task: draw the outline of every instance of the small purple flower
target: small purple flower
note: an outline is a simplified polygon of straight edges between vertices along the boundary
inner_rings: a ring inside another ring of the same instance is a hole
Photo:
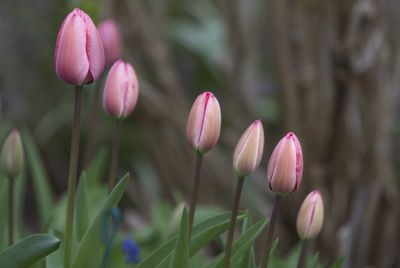
[[[139,263],[140,259],[139,256],[140,252],[140,248],[129,236],[122,241],[122,251],[125,258],[125,262],[128,264],[135,264]]]

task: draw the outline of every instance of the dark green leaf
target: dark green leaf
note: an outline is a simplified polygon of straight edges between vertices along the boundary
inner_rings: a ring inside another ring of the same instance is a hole
[[[184,267],[189,267],[189,239],[190,241],[189,232],[189,220],[188,215],[187,208],[184,208],[182,214],[179,235],[176,244],[171,263],[170,267],[172,268],[179,267],[186,268]]]
[[[233,264],[238,263],[243,256],[247,249],[251,247],[254,241],[263,231],[267,225],[267,220],[265,219],[248,228],[246,232],[237,239],[234,243],[232,250],[232,254],[231,261]],[[218,268],[223,267],[224,261],[224,252],[211,264],[211,267]]]
[[[81,240],[89,225],[89,219],[87,199],[87,184],[86,186],[87,177],[86,172],[83,172],[80,178],[78,185],[76,194],[75,209],[75,218],[76,236],[78,241],[82,241]]]
[[[81,241],[77,250],[75,258],[73,263],[73,267],[76,268],[99,267],[104,248],[101,241],[101,222],[103,214],[106,210],[116,206],[119,202],[123,195],[128,183],[128,179],[129,175],[127,174],[119,181],[113,190],[109,195],[106,200],[103,204],[102,208],[97,215],[85,233]]]
[[[231,213],[230,212],[217,215],[198,224],[193,227],[192,232],[191,245],[190,256],[192,256],[205,245],[210,241],[216,238],[220,234],[228,229],[230,221]],[[148,256],[136,268],[154,268],[163,262],[167,263],[168,259],[171,255],[177,240],[177,236],[175,236],[165,242]],[[240,214],[237,219],[240,220],[244,218],[246,214]],[[214,231],[218,228],[218,232]]]
[[[1,267],[14,268],[23,268],[28,267],[46,256],[57,249],[60,244],[60,240],[54,236],[43,234],[34,234],[36,235],[31,235],[19,241],[12,246],[0,252],[0,261]]]
[[[23,138],[25,149],[27,166],[31,174],[32,179],[32,183],[34,190],[36,198],[37,205],[39,213],[39,217],[42,228],[49,221],[51,214],[53,210],[53,197],[49,183],[49,180],[45,171],[45,169],[40,157],[38,149],[33,140],[32,136],[26,131],[23,131]]]
[[[345,259],[346,258],[342,257],[337,260],[331,265],[330,264],[330,268],[339,268],[343,267],[345,260]]]

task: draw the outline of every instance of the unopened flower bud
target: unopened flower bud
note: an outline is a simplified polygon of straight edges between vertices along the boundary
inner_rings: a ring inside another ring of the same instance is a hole
[[[255,120],[246,130],[241,137],[235,148],[233,159],[233,163],[234,169],[239,176],[247,176],[256,169],[259,165],[262,157],[264,145],[264,133],[262,124],[260,120]]]
[[[323,205],[323,201],[319,191],[313,191],[305,198],[299,212],[297,219],[297,231],[300,238],[305,239],[310,239],[316,237],[319,233],[322,227],[323,223],[324,214]]]
[[[3,171],[8,178],[13,179],[18,176],[21,172],[23,168],[24,164],[24,153],[20,135],[16,129],[13,129],[6,139],[3,146],[1,153],[1,167]]]
[[[122,41],[121,34],[118,27],[116,22],[112,19],[108,19],[101,22],[98,26],[98,30],[100,34],[103,43],[105,56],[105,65],[110,66],[121,57],[122,47]]]
[[[297,190],[301,181],[303,169],[303,159],[301,147],[297,137],[294,133],[290,132],[286,136],[282,138],[276,146],[270,158],[267,171],[267,179],[271,190],[280,193],[288,193]]]
[[[187,139],[191,147],[195,150],[201,153],[205,153],[214,147],[218,140],[220,135],[221,123],[221,114],[220,107],[218,101],[214,95],[210,92],[205,92],[197,97],[191,109],[187,122],[187,126],[186,131]]]
[[[125,118],[132,112],[136,105],[138,97],[138,81],[133,66],[121,60],[119,60],[114,63],[108,74],[108,76],[105,85],[103,97],[103,107],[107,113],[118,118]]]
[[[60,79],[70,84],[79,85],[90,83],[99,78],[103,71],[104,67],[104,50],[101,38],[96,27],[91,19],[86,13],[76,7],[65,19],[61,26],[58,36],[55,49],[55,67],[57,75]]]

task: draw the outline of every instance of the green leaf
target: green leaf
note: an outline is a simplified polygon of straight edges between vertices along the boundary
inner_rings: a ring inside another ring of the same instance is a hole
[[[245,253],[243,256],[242,260],[240,262],[236,263],[233,264],[233,267],[238,268],[246,267],[247,268],[256,268],[255,257],[254,252],[254,248],[252,247],[250,247]]]
[[[189,243],[190,239],[189,234],[189,220],[188,215],[187,208],[184,208],[182,214],[182,215],[179,234],[176,244],[170,267],[172,268],[177,267],[189,267]]]
[[[7,215],[8,211],[8,206],[7,208],[8,200],[7,202],[8,192],[8,182],[6,178],[1,173],[0,178],[0,215],[4,215],[0,217],[0,250],[5,248],[7,244],[7,234],[6,236],[7,228],[7,218],[5,215]]]
[[[53,210],[53,200],[54,200],[49,183],[49,180],[45,171],[45,169],[40,157],[38,149],[33,140],[32,136],[27,131],[23,131],[23,139],[25,147],[26,157],[27,166],[31,174],[33,187],[34,189],[39,215],[40,222],[42,227],[47,224],[49,220]]]
[[[255,239],[260,235],[267,225],[268,221],[265,219],[260,221],[256,224],[248,228],[246,232],[237,239],[234,244],[232,249],[232,253],[231,262],[234,263],[238,263],[243,256],[247,249],[251,247]],[[224,261],[224,251],[211,265],[210,267],[218,268],[223,267]]]
[[[230,221],[231,213],[229,212],[217,215],[202,222],[194,226],[192,230],[192,236],[190,246],[190,257],[197,253],[200,249],[210,241],[216,238],[220,234],[228,229]],[[174,236],[165,242],[159,247],[144,259],[136,268],[152,268],[156,267],[164,261],[166,261],[171,255],[177,240],[177,236]],[[242,213],[237,216],[237,220],[242,220],[246,215]]]
[[[23,232],[24,232],[23,228],[24,202],[25,200],[20,196],[25,196],[26,184],[26,179],[25,172],[22,172],[14,181],[14,216],[13,214],[14,220],[14,239],[17,240],[24,236]]]
[[[46,256],[57,249],[60,244],[60,240],[53,236],[45,234],[34,234],[36,235],[31,235],[19,241],[12,246],[0,252],[0,262],[2,267],[13,268],[21,268],[28,267]]]
[[[345,260],[345,258],[344,257],[340,257],[339,259],[334,262],[334,263],[329,266],[331,268],[339,268],[343,267]]]
[[[113,190],[109,195],[106,200],[103,204],[102,208],[97,215],[85,233],[81,241],[77,250],[76,255],[72,267],[76,268],[99,267],[104,248],[101,241],[101,222],[103,214],[106,210],[116,206],[119,202],[123,195],[128,183],[129,174],[126,174],[117,184]]]
[[[87,198],[87,184],[86,186],[87,177],[86,172],[83,172],[80,178],[78,185],[76,194],[75,209],[75,216],[76,236],[78,241],[82,241],[81,240],[89,225],[88,203]]]

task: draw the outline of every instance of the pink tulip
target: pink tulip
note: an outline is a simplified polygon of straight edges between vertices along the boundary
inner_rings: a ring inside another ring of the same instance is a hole
[[[239,176],[247,176],[256,169],[259,165],[262,157],[264,145],[264,133],[262,124],[260,120],[255,120],[246,130],[241,137],[236,147],[234,152],[233,163],[235,170]]]
[[[187,122],[186,134],[188,142],[193,149],[201,153],[205,153],[214,147],[218,140],[220,135],[221,123],[221,114],[220,107],[218,101],[214,95],[210,92],[205,92],[198,96],[192,106]]]
[[[295,134],[291,132],[282,138],[276,146],[270,158],[267,171],[267,177],[270,189],[273,191],[280,193],[287,193],[295,191],[300,184],[303,170],[303,158],[300,144]]]
[[[107,113],[118,118],[123,118],[128,116],[132,112],[136,105],[138,97],[138,93],[139,87],[137,77],[133,68],[132,65],[121,60],[114,63],[110,70],[105,84],[103,98],[103,107]]]
[[[323,201],[321,195],[319,191],[313,191],[305,198],[299,212],[297,219],[297,230],[300,238],[305,239],[309,239],[313,238],[318,235],[322,227],[323,223],[324,214],[323,205]]]
[[[122,47],[122,40],[120,32],[116,23],[113,19],[108,19],[103,21],[98,25],[98,29],[103,43],[105,55],[105,62],[107,66],[110,66],[121,57]]]
[[[76,7],[65,19],[60,29],[57,40],[55,51],[55,65],[57,76],[66,82],[75,85],[81,85],[92,82],[100,77],[104,68],[104,51],[102,41],[97,29],[91,19],[86,13]]]

